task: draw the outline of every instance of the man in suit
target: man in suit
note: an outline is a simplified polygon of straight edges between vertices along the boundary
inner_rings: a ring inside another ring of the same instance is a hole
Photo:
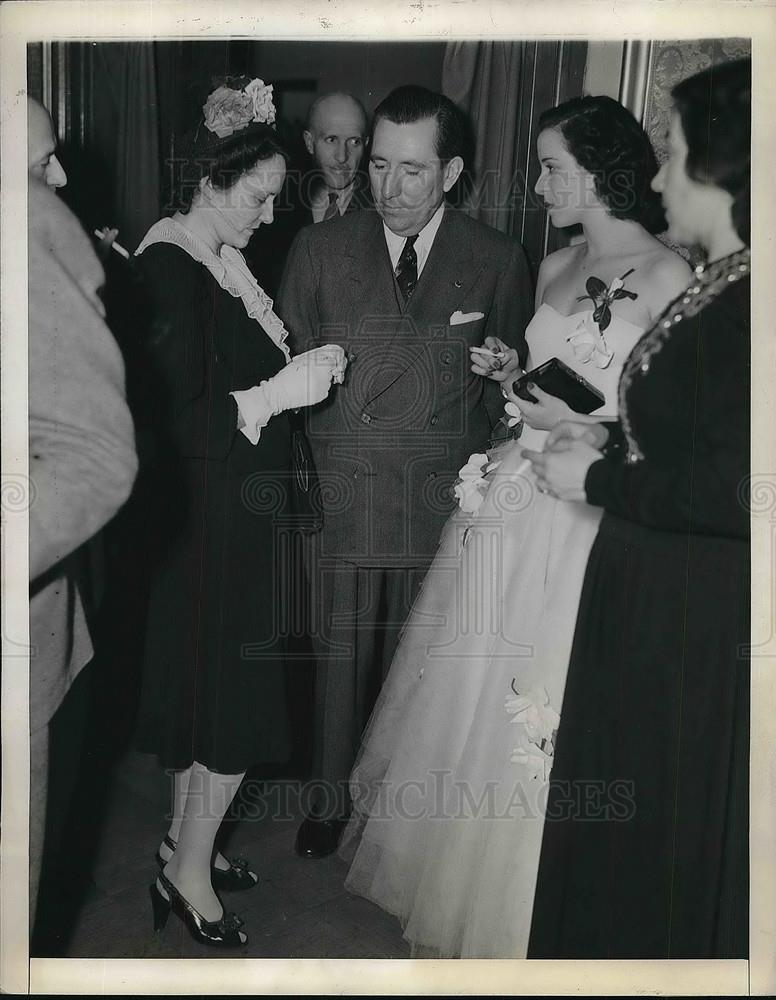
[[[364,727],[391,662],[401,628],[436,548],[441,528],[453,508],[452,485],[471,452],[484,449],[504,409],[498,386],[472,373],[469,349],[493,335],[525,356],[524,331],[533,310],[533,290],[524,251],[518,242],[445,205],[445,194],[454,187],[462,171],[463,130],[459,110],[446,98],[417,86],[395,89],[375,110],[369,170],[375,210],[348,214],[325,225],[302,229],[292,246],[279,295],[279,311],[301,351],[329,340],[346,348],[350,362],[345,384],[309,415],[309,435],[325,498],[324,523],[310,575],[314,591],[316,675],[316,797],[298,833],[296,848],[301,855],[318,858],[334,851],[349,807],[347,781]]]
[[[307,127],[303,133],[305,146],[317,170],[311,177],[311,184],[302,186],[309,189],[309,222],[316,223],[343,215],[351,208],[363,207],[363,186],[356,183],[362,176],[358,171],[365,149],[367,134],[367,118],[365,110],[358,100],[350,94],[337,92],[323,95],[314,102],[309,110]]]
[[[289,170],[282,195],[275,203],[275,217],[273,225],[259,228],[249,244],[247,258],[260,284],[271,296],[275,296],[291,244],[298,231],[305,226],[319,223],[371,205],[368,180],[360,169],[368,134],[368,121],[365,109],[353,95],[343,92],[331,92],[319,96],[310,107],[302,136],[309,159],[306,170]]]
[[[50,723],[78,674],[92,658],[93,650],[73,567],[73,553],[111,518],[128,497],[137,469],[132,420],[124,396],[124,367],[119,349],[104,322],[104,309],[96,292],[103,282],[103,272],[88,238],[71,212],[52,192],[67,180],[55,154],[54,130],[47,110],[35,100],[28,102],[29,224],[29,471],[33,498],[29,517],[30,559],[30,921],[34,919],[43,848],[48,784]],[[79,734],[70,734],[74,746]]]

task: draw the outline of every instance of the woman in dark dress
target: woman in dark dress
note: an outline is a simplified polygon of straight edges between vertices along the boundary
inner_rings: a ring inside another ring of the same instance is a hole
[[[320,402],[345,369],[342,349],[326,346],[291,360],[284,327],[239,253],[258,225],[273,221],[273,201],[284,183],[287,158],[271,126],[275,111],[260,80],[243,89],[220,87],[209,99],[187,161],[202,173],[187,207],[153,225],[136,252],[151,299],[154,319],[149,359],[158,380],[160,447],[155,505],[163,528],[150,599],[143,686],[137,736],[140,749],[156,753],[162,766],[175,772],[172,821],[156,858],[163,872],[151,890],[156,927],[161,929],[172,907],[198,941],[218,946],[240,946],[248,940],[234,914],[226,917],[215,889],[251,889],[259,880],[244,861],[230,861],[215,851],[215,834],[247,768],[256,762],[286,759],[288,746],[282,661],[277,540],[287,509],[291,452],[288,410]]]
[[[668,158],[652,185],[661,192],[673,240],[703,246],[707,260],[692,283],[634,348],[621,376],[619,425],[559,424],[541,453],[530,453],[540,490],[606,508],[586,573],[557,740],[530,939],[529,958],[744,958],[748,949],[748,877],[749,517],[745,491],[749,469],[749,360],[750,356],[749,247],[750,62],[743,61],[707,70],[675,87]]]

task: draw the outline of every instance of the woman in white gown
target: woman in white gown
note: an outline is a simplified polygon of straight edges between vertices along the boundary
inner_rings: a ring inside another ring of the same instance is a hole
[[[535,404],[513,396],[506,379],[507,412],[525,421],[520,438],[471,459],[458,490],[461,508],[449,520],[365,734],[351,780],[353,812],[339,852],[352,862],[345,886],[398,916],[415,955],[518,958],[525,957],[542,834],[547,784],[583,576],[600,515],[596,508],[564,503],[537,491],[521,454],[523,447],[539,450],[549,429],[572,412],[565,403],[534,388]],[[586,97],[567,102],[541,116],[537,150],[542,169],[536,188],[557,227],[581,224],[584,240],[548,256],[539,270],[535,315],[526,332],[530,369],[556,356],[598,388],[606,398],[593,419],[615,418],[618,375],[632,347],[670,300],[686,286],[690,272],[685,262],[651,235],[665,227],[661,211],[648,186],[658,167],[647,137],[630,113],[610,98]],[[473,371],[503,379],[505,371],[514,376],[515,359],[509,356],[498,373],[482,354],[473,355]],[[485,347],[506,349],[496,340]]]

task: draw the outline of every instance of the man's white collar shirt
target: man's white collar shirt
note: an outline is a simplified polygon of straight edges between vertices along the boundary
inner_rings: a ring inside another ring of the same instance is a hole
[[[419,233],[414,245],[417,258],[417,272],[419,277],[427,260],[442,219],[444,210],[444,202],[442,202],[430,220]],[[392,267],[395,273],[399,258],[406,242],[406,237],[395,234],[384,224],[384,233]]]

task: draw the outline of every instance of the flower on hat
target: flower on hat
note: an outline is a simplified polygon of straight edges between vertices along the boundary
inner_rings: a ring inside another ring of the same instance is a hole
[[[237,89],[221,84],[208,97],[203,109],[205,127],[220,138],[225,138],[253,122],[271,124],[275,122],[276,111],[272,99],[272,85],[265,85],[263,81],[257,78],[249,82],[244,88]]]
[[[276,119],[276,111],[273,101],[273,85],[264,83],[261,79],[256,78],[250,81],[248,85],[244,88],[245,92],[251,99],[254,113],[253,121],[273,125]]]

